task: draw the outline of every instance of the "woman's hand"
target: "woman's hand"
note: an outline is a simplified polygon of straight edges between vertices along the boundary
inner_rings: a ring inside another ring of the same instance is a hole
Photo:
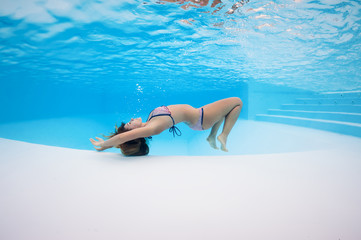
[[[96,137],[95,137],[98,141],[95,140],[91,138],[90,140],[92,144],[93,144],[95,149],[98,151],[102,151],[106,149],[110,148],[112,147],[107,147],[103,146],[104,142],[105,142],[102,138]]]

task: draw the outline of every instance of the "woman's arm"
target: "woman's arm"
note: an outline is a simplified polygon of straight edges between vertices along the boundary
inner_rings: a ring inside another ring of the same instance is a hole
[[[147,137],[151,136],[155,134],[155,131],[150,127],[145,127],[137,128],[117,135],[105,141],[103,139],[96,137],[97,141],[93,139],[90,139],[91,143],[93,144],[95,149],[99,151],[102,151],[109,148],[113,147],[118,146],[123,143],[128,141],[140,138]]]

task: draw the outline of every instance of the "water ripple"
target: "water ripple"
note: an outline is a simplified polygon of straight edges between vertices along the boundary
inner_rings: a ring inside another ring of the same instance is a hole
[[[4,70],[11,66],[16,67],[19,73],[32,73],[26,75],[35,82],[38,74],[48,76],[49,81],[67,81],[101,88],[112,79],[123,82],[125,87],[129,79],[136,79],[146,92],[148,82],[162,89],[183,90],[192,89],[196,86],[203,88],[227,88],[240,81],[258,81],[289,85],[312,90],[360,89],[361,41],[361,5],[357,0],[338,1],[314,0],[238,1],[238,5],[233,1],[225,0],[217,4],[212,1],[178,1],[174,2],[157,0],[137,1],[90,1],[50,0],[40,1],[2,1],[0,12],[0,68]],[[0,78],[5,78],[17,71],[13,70],[0,73]]]

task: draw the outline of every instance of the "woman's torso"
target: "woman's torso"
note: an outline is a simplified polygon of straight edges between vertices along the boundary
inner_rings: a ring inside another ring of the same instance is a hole
[[[183,122],[189,125],[193,125],[198,121],[199,117],[199,110],[189,105],[185,104],[178,104],[176,105],[171,105],[167,106],[170,112],[175,124],[177,124],[181,122]],[[159,116],[162,117],[168,117],[170,121],[171,125],[173,125],[173,123],[170,117],[168,116]],[[151,120],[156,119],[155,115]],[[153,112],[149,115],[152,116]]]

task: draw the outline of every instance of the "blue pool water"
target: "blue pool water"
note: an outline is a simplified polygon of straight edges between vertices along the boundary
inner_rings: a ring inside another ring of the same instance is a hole
[[[271,108],[277,108],[282,104],[292,104],[298,98],[314,98],[321,94],[338,93],[333,97],[339,106],[340,93],[347,93],[353,106],[353,119],[358,119],[361,112],[358,107],[361,88],[361,7],[360,1],[310,0],[243,1],[239,8],[234,8],[235,1],[224,0],[215,6],[212,1],[184,1],[172,2],[157,0],[135,1],[45,1],[26,0],[18,1],[0,0],[0,100],[2,104],[0,119],[0,137],[43,144],[91,150],[86,138],[109,133],[114,125],[136,116],[146,116],[151,109],[160,105],[183,103],[200,106],[225,97],[236,96],[241,97],[245,103],[239,122],[245,121],[243,126],[258,127],[255,120]],[[197,144],[205,133],[192,134],[183,126],[184,138],[171,140],[179,146]],[[235,154],[257,153],[251,145],[246,149]],[[152,144],[156,155],[162,152],[155,140]],[[190,154],[219,154],[192,150]],[[246,131],[242,127],[233,137],[236,142],[239,133]],[[181,154],[183,147],[179,147],[172,153]],[[168,134],[163,141],[170,141]],[[291,151],[303,150],[290,147]],[[233,6],[234,12],[229,14]]]

